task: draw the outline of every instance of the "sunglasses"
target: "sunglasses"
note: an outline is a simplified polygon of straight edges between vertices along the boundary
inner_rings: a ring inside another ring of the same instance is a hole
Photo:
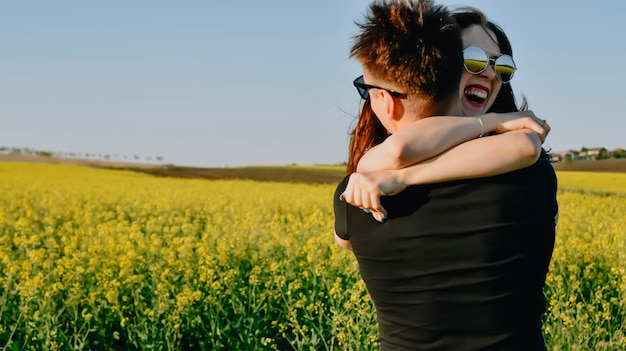
[[[361,75],[354,80],[353,83],[362,99],[366,100],[370,97],[369,93],[369,89],[378,89],[387,91],[390,95],[397,98],[401,98],[407,95],[401,93],[388,89],[372,85],[364,84],[364,77]]]
[[[488,65],[492,66],[498,80],[502,83],[508,83],[512,79],[516,69],[515,63],[510,55],[503,54],[499,55],[496,59],[490,58],[486,50],[478,46],[469,46],[463,51],[464,65],[466,70],[470,73],[475,74],[479,74],[486,70]]]

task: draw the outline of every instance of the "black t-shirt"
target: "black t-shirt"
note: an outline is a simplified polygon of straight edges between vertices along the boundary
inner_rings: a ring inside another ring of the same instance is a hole
[[[345,190],[348,176],[339,184],[334,197],[337,235],[350,241],[359,264],[361,274],[377,310],[382,350],[545,350],[541,329],[541,316],[545,308],[545,299],[542,291],[555,240],[555,218],[558,212],[556,200],[556,176],[550,163],[542,157],[534,166],[499,176],[411,187],[399,194],[381,199],[390,219],[380,224],[369,214],[340,200],[339,195]]]

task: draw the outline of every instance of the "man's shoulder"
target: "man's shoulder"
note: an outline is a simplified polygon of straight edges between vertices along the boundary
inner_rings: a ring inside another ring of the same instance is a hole
[[[340,195],[344,192],[347,186],[349,179],[350,175],[346,175],[341,181],[339,181],[336,187],[334,197],[336,199],[338,199]]]

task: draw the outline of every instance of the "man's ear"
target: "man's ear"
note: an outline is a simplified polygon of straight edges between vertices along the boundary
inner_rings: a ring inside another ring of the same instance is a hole
[[[386,113],[394,120],[398,120],[402,117],[403,111],[403,107],[401,103],[387,92],[389,91],[382,90],[378,91],[383,95],[383,101]]]

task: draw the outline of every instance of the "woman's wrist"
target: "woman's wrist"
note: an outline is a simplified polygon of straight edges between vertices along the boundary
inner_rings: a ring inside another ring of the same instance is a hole
[[[481,116],[478,116],[477,119],[479,123],[480,127],[480,132],[478,137],[480,138],[484,136],[485,134],[485,126]]]
[[[396,183],[399,184],[403,188],[407,187],[411,185],[415,185],[420,184],[420,178],[419,180],[420,174],[419,169],[422,168],[417,165],[414,165],[409,167],[400,169],[396,171]]]
[[[490,133],[495,131],[497,126],[499,122],[500,114],[496,113],[488,113],[478,116],[481,120],[483,124],[482,136],[484,136]]]

